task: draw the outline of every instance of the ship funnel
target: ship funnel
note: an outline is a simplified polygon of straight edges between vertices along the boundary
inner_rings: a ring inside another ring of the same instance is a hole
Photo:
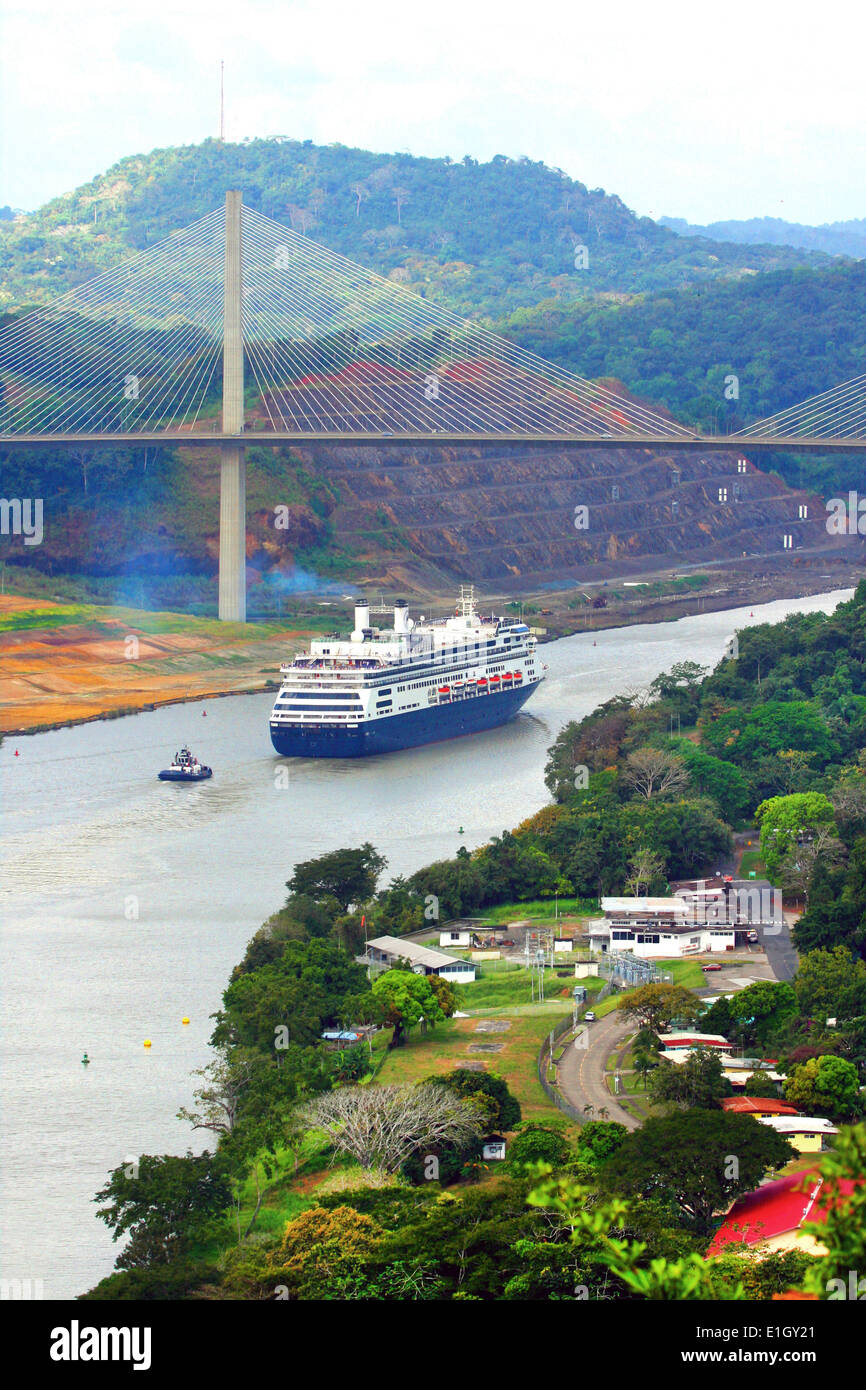
[[[394,608],[394,632],[400,634],[408,633],[409,629],[409,617],[407,603],[403,600],[396,600]]]
[[[359,600],[355,604],[355,611],[354,629],[352,633],[352,640],[355,642],[361,642],[364,638],[364,630],[370,628],[370,608],[369,603]]]

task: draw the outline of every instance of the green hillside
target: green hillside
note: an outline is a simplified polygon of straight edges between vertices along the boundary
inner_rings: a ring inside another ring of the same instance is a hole
[[[21,221],[0,221],[0,307],[10,310],[33,304],[69,287],[210,212],[230,187],[240,187],[248,205],[379,271],[395,277],[461,313],[495,320],[510,310],[549,298],[573,300],[601,293],[618,295],[669,289],[726,276],[740,277],[764,270],[827,263],[827,256],[781,247],[750,247],[681,236],[649,219],[636,217],[618,197],[594,190],[539,162],[497,156],[488,163],[373,153],[338,145],[323,147],[291,140],[258,140],[228,145],[211,139],[198,146],[165,149],[126,158],[87,185],[56,198]],[[587,247],[589,265],[575,269],[575,245]]]
[[[628,303],[614,305],[598,300],[568,305],[552,300],[512,313],[505,325],[506,334],[525,347],[592,377],[618,377],[636,394],[665,406],[680,420],[712,432],[730,432],[866,372],[866,262],[844,262],[822,270],[784,270],[732,282],[715,282],[662,294],[638,296]],[[823,491],[866,485],[862,458],[839,455],[774,461],[788,481]],[[738,377],[739,399],[725,398],[725,378],[731,373]],[[768,456],[762,454],[761,467],[769,466]]]

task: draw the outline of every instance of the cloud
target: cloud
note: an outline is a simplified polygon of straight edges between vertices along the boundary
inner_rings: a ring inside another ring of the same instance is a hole
[[[8,56],[0,93],[3,178],[0,201],[30,207],[93,176],[119,158],[161,145],[197,142],[218,130],[220,58],[226,59],[227,137],[278,133],[387,151],[406,148],[415,154],[488,157],[501,153],[544,159],[591,186],[604,186],[641,212],[673,212],[697,221],[770,212],[811,222],[862,215],[866,170],[862,72],[864,17],[837,0],[824,0],[819,22],[811,5],[790,0],[780,21],[776,7],[731,0],[720,8],[673,0],[640,9],[574,6],[561,0],[539,0],[527,11],[484,0],[438,0],[435,6],[407,6],[403,0],[269,2],[260,0],[215,9],[211,0],[156,0],[141,17],[119,3],[35,3],[6,9],[1,36]]]

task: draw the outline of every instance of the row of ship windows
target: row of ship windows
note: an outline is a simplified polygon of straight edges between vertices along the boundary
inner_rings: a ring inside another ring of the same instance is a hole
[[[324,712],[361,713],[360,702],[355,711],[347,709],[345,705],[323,704],[318,704],[311,706],[283,701],[275,703],[275,709],[292,711],[297,712],[301,711],[313,714]]]
[[[292,691],[289,697],[293,700],[302,700],[309,701],[321,698],[322,690],[315,690],[310,692],[302,691]],[[328,698],[333,700],[350,701],[360,701],[360,696],[353,692],[345,693],[328,691]]]

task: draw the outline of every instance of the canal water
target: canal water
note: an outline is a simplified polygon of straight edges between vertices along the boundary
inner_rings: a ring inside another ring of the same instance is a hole
[[[331,849],[371,841],[388,859],[387,880],[509,829],[548,801],[543,779],[546,750],[561,727],[625,688],[644,684],[679,660],[715,665],[734,629],[799,611],[832,611],[847,591],[738,610],[560,639],[540,649],[549,677],[518,717],[506,726],[465,739],[360,761],[279,760],[269,747],[267,695],[214,699],[7,741],[0,750],[2,967],[2,1142],[0,1146],[0,1272],[5,1279],[40,1280],[44,1298],[72,1298],[111,1271],[115,1249],[91,1199],[111,1168],[146,1153],[200,1151],[204,1141],[175,1115],[192,1097],[191,1070],[209,1061],[208,1039],[226,980],[254,929],[282,903],[293,864]],[[156,773],[183,742],[216,770],[213,780],[198,787],[158,783]]]

